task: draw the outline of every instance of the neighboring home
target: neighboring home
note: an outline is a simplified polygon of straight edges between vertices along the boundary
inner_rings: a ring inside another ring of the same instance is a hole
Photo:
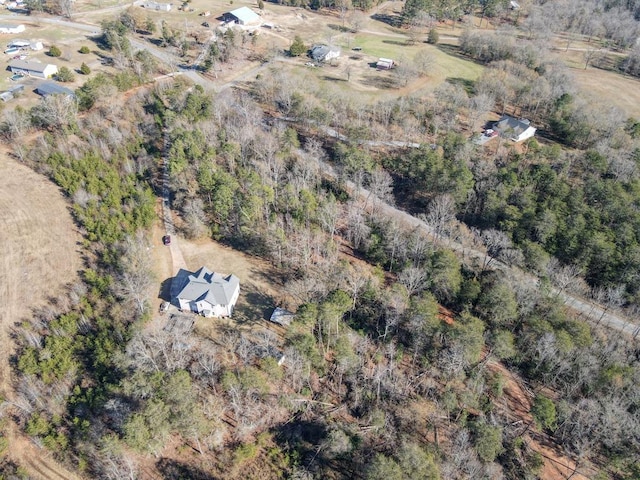
[[[2,24],[4,25],[0,25],[0,33],[20,33],[25,31],[25,27],[23,24],[15,25],[10,25]]]
[[[509,139],[515,142],[520,142],[532,137],[535,135],[536,129],[530,125],[529,120],[524,119],[520,120],[504,115],[493,127],[493,129],[498,131],[500,135]]]
[[[283,308],[277,307],[272,314],[270,318],[271,322],[287,327],[289,326],[295,317],[295,314]]]
[[[0,94],[0,99],[4,102],[6,102],[14,98],[17,94],[22,93],[24,89],[24,85],[16,85],[18,86],[14,86],[8,90],[1,93]]]
[[[341,53],[340,49],[336,47],[332,46],[322,45],[316,45],[311,48],[310,55],[314,61],[319,62],[327,62],[335,58],[339,58]]]
[[[24,60],[14,60],[9,63],[9,70],[15,74],[20,73],[31,76],[42,78],[48,78],[54,75],[59,71],[56,65],[48,64],[44,64],[36,61]]]
[[[21,33],[25,31],[24,25],[20,24],[21,25],[0,25],[0,33]]]
[[[22,39],[14,39],[6,46],[9,48],[19,48],[26,47],[30,46],[30,41]]]
[[[142,3],[142,7],[145,8],[153,10],[160,11],[168,12],[172,9],[172,4],[170,3],[162,3],[149,0]]]
[[[379,58],[379,59],[376,64],[376,68],[380,70],[387,70],[392,69],[395,65],[395,64],[394,60],[386,58]]]
[[[234,307],[239,297],[240,285],[238,277],[232,274],[225,276],[211,271],[202,266],[197,272],[182,276],[182,284],[178,285],[179,290],[175,298],[181,310],[192,311],[207,317],[228,317],[232,315]],[[180,280],[179,275],[174,281]]]
[[[226,13],[225,13],[223,17],[225,22],[234,22],[240,25],[247,26],[255,25],[259,25],[261,21],[261,17],[248,7],[242,7]]]
[[[75,96],[74,92],[70,89],[56,83],[52,82],[44,82],[36,87],[36,93],[44,97],[51,95],[60,95]]]

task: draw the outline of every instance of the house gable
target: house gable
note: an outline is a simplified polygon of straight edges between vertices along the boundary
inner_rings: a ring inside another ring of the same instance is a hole
[[[239,278],[232,274],[225,276],[214,272],[202,266],[199,270],[186,276],[184,281],[175,297],[180,308],[184,310],[190,310],[206,316],[231,316],[239,295]]]

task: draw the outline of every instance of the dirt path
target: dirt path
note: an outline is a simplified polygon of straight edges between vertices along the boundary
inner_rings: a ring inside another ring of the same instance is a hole
[[[79,235],[68,210],[68,205],[61,193],[49,180],[10,158],[5,149],[0,149],[0,216],[2,223],[0,230],[0,301],[3,307],[0,312],[0,395],[11,401],[14,397],[9,359],[15,349],[10,336],[15,324],[31,314],[32,309],[43,306],[50,299],[63,294],[64,286],[76,280],[78,271],[82,265],[78,249]],[[78,478],[60,466],[15,429],[9,426],[9,456],[29,472],[32,477],[53,480]]]
[[[537,432],[532,424],[533,418],[530,411],[532,406],[533,394],[524,385],[521,379],[502,364],[493,360],[488,360],[486,367],[490,372],[500,374],[504,380],[503,394],[501,399],[496,402],[498,412],[513,421],[522,426],[523,436],[531,449],[542,455],[544,463],[539,477],[548,480],[565,480],[573,474],[572,480],[587,480],[598,473],[594,471],[582,472],[583,468],[576,466],[576,462],[566,456],[547,434],[541,432]]]
[[[635,341],[640,341],[640,325],[626,319],[620,314],[609,312],[601,306],[588,300],[552,288],[551,291],[562,299],[568,309],[572,310],[582,318],[595,324],[604,326],[632,336]],[[433,239],[436,235],[435,229],[424,221],[378,198],[365,188],[356,186],[352,181],[345,181],[346,186],[349,192],[358,197],[370,207],[374,201],[379,215],[395,220],[398,224],[408,229],[420,229]],[[450,249],[462,257],[463,261],[488,264],[491,257],[485,252],[474,246],[464,245],[453,239],[445,239],[446,248]],[[491,259],[492,270],[501,271],[518,281],[534,286],[538,285],[539,279],[529,273],[508,265],[496,259]],[[337,179],[338,175],[332,166],[323,160],[318,160],[322,173],[330,178]]]

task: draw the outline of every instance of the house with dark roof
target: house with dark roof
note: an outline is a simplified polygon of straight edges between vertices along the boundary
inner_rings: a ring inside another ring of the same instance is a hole
[[[14,60],[9,63],[10,71],[15,74],[20,73],[31,76],[42,78],[48,78],[54,75],[59,71],[56,65],[48,64],[44,64],[36,61],[22,60]]]
[[[70,89],[56,83],[52,82],[44,82],[36,87],[35,92],[40,95],[44,97],[51,95],[60,95],[75,96],[74,92]]]
[[[174,281],[179,282],[177,286],[174,300],[181,310],[195,312],[207,317],[231,317],[240,292],[240,283],[238,277],[232,274],[228,275],[213,272],[203,266],[194,273],[186,272],[182,275],[178,275]]]
[[[493,127],[502,137],[507,138],[515,142],[520,142],[532,137],[535,135],[536,130],[537,129],[531,126],[529,120],[524,119],[520,120],[504,115]]]
[[[339,58],[341,53],[340,49],[336,47],[332,46],[322,45],[316,45],[311,48],[310,55],[314,61],[319,62],[327,62],[335,58]]]
[[[234,22],[240,25],[246,26],[255,25],[259,25],[261,21],[261,17],[251,9],[247,7],[242,7],[226,13],[225,13],[223,17],[226,22]]]

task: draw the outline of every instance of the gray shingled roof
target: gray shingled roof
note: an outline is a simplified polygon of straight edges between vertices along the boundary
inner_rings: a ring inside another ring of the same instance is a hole
[[[52,82],[46,82],[41,84],[36,87],[36,93],[42,96],[61,94],[72,96],[76,94],[70,89]]]
[[[27,71],[34,71],[43,73],[45,69],[48,65],[34,60],[28,61],[30,60],[14,60],[9,63],[9,67],[15,69],[21,69]]]
[[[503,132],[511,131],[514,136],[518,136],[530,127],[529,120],[519,120],[515,118],[504,115],[493,128]]]
[[[202,266],[198,271],[188,276],[187,280],[177,297],[178,298],[190,301],[200,301],[205,300],[213,305],[228,305],[234,293],[239,285],[239,278],[232,274],[225,276],[213,272]]]

